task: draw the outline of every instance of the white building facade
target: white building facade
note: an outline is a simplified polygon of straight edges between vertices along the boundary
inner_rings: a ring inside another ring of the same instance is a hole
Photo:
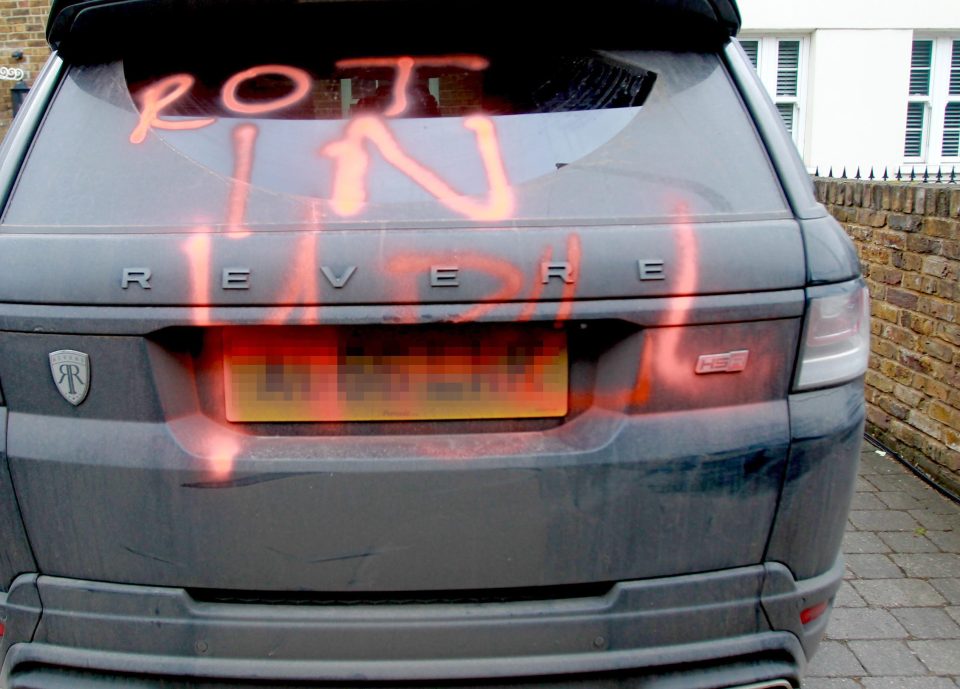
[[[901,170],[960,172],[960,0],[738,0],[744,24],[739,37],[793,137],[809,170],[826,174],[832,168],[837,176],[845,167],[851,177],[859,167],[864,177],[872,167],[877,176]]]

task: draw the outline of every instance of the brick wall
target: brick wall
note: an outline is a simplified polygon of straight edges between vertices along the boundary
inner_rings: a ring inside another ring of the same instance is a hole
[[[818,178],[814,180],[818,198],[843,225],[855,242],[872,298],[872,351],[867,378],[867,431],[956,491],[960,487],[960,292],[960,186],[870,182]]]
[[[44,30],[51,0],[0,0],[0,66],[22,68],[26,73],[26,84],[30,86],[50,53],[45,39]],[[14,83],[10,81],[0,81],[0,136],[5,134],[12,119],[12,103],[10,90]],[[23,53],[22,59],[16,59],[12,56],[17,50]]]

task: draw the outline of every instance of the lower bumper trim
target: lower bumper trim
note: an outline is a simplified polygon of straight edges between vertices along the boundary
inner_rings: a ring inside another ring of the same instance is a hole
[[[725,689],[793,689],[800,685],[796,666],[789,657],[774,654],[742,657],[724,662],[656,667],[617,672],[511,678],[505,677],[476,680],[457,680],[400,682],[366,681],[355,678],[333,682],[327,679],[307,678],[299,680],[227,679],[214,679],[206,677],[132,674],[73,669],[21,663],[5,685],[10,689],[114,689],[118,686],[129,689],[395,689],[401,686],[405,689],[570,689]]]
[[[377,661],[278,661],[259,659],[191,658],[117,653],[107,653],[37,644],[19,644],[10,649],[5,665],[11,668],[40,665],[96,670],[109,674],[130,674],[269,682],[275,688],[277,681],[302,682],[345,682],[423,681],[431,679],[431,684],[486,679],[512,679],[561,675],[630,672],[642,667],[646,672],[660,668],[671,673],[676,666],[735,665],[743,658],[754,663],[769,659],[782,671],[794,676],[803,662],[803,651],[796,637],[788,632],[770,632],[749,636],[664,647],[601,652],[590,654],[484,659]],[[10,689],[18,686],[9,680]],[[10,672],[11,679],[19,673]]]
[[[182,589],[115,584],[32,575],[17,587],[34,591],[43,605],[35,632],[12,639],[0,673],[0,688],[45,689],[116,686],[108,678],[124,677],[124,689],[272,687],[298,683],[339,688],[402,685],[405,689],[482,686],[599,688],[781,689],[783,680],[797,685],[826,618],[801,628],[798,614],[809,601],[832,597],[843,571],[840,560],[829,570],[815,579],[795,581],[786,568],[776,563],[698,574],[618,583],[602,595],[571,599],[469,604],[389,604],[369,606],[236,604],[198,601]],[[683,678],[663,685],[668,677]]]

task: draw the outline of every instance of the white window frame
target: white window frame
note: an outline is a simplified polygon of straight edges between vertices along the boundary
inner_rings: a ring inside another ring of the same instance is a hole
[[[960,164],[960,156],[942,156],[945,119],[947,104],[953,102],[960,102],[960,95],[949,95],[950,72],[953,42],[960,39],[960,34],[930,33],[916,33],[912,41],[928,40],[933,42],[929,96],[907,96],[907,102],[923,102],[925,105],[923,137],[921,143],[921,155],[917,157],[902,157],[905,164],[922,164],[929,167]],[[904,143],[906,131],[906,107],[904,113]]]
[[[803,152],[806,124],[807,107],[806,109],[809,53],[809,36],[801,34],[782,34],[768,35],[747,33],[739,36],[740,41],[758,41],[757,60],[757,71],[761,81],[775,105],[792,104],[794,109],[794,117],[792,137],[799,151]],[[797,96],[777,96],[777,85],[779,45],[780,41],[799,41],[798,72]]]

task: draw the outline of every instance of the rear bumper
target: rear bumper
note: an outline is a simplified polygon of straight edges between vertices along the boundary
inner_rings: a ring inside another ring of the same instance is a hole
[[[785,678],[796,684],[825,624],[825,617],[801,628],[798,614],[810,601],[832,598],[843,574],[839,559],[825,575],[797,583],[786,568],[776,563],[694,575],[617,583],[605,594],[592,597],[482,604],[280,605],[199,602],[182,589],[120,585],[41,576],[21,577],[8,596],[19,601],[37,600],[36,625],[11,625],[0,685],[13,688],[99,687],[118,674],[136,673],[129,687],[202,686],[210,680],[237,684],[332,681],[343,683],[374,681],[452,682],[464,687],[481,678],[520,687],[538,677],[558,676],[556,687],[592,678],[592,686],[631,687],[660,678],[681,676],[688,687],[727,687]]]

